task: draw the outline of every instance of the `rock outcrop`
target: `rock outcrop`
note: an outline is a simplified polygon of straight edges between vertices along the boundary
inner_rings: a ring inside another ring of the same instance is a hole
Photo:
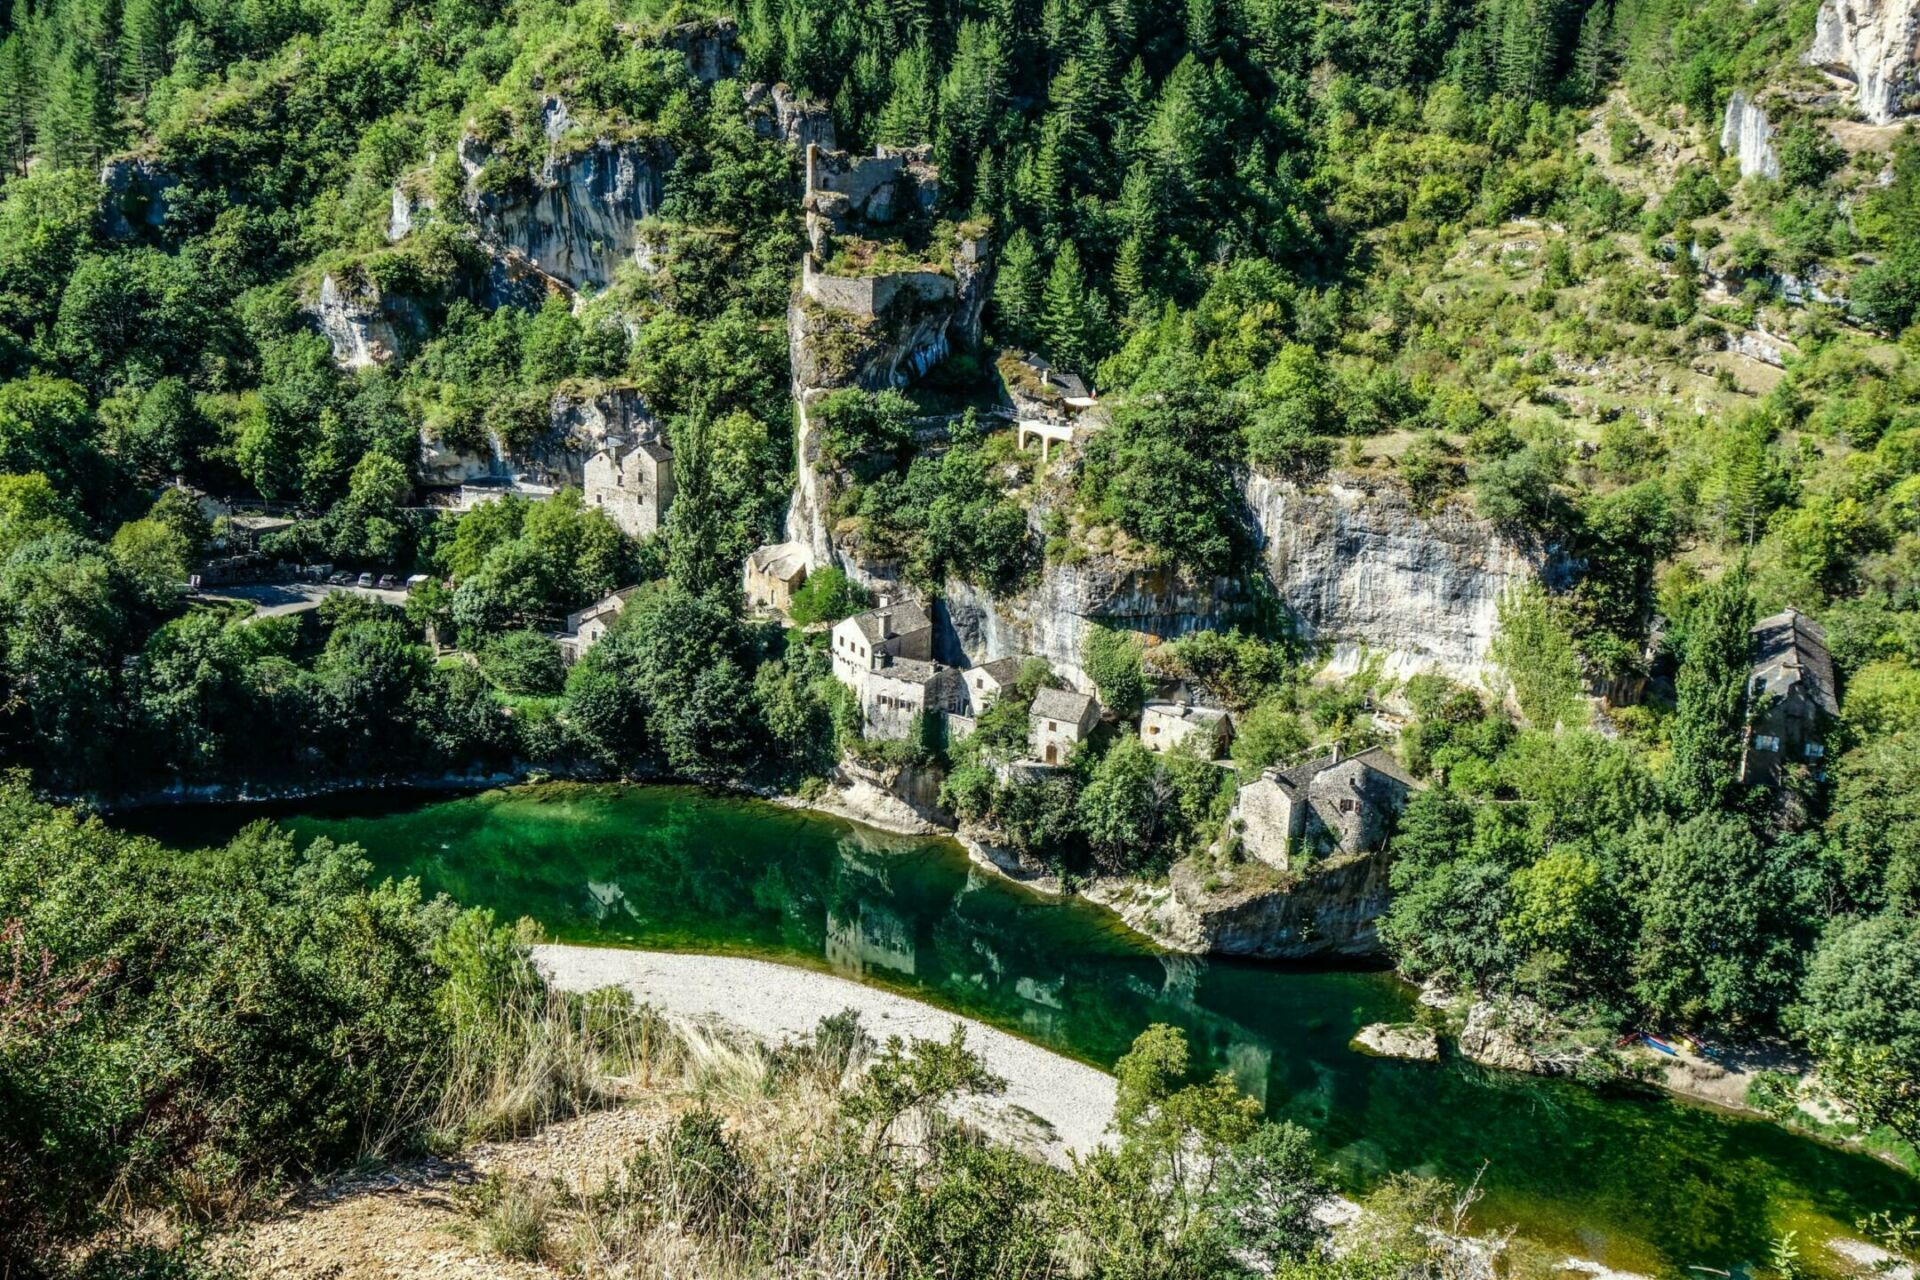
[[[709,20],[681,23],[669,29],[659,41],[660,46],[683,54],[688,73],[697,81],[707,84],[735,77],[742,66],[743,56],[739,46],[737,25],[733,19],[724,17]]]
[[[1208,889],[1204,871],[1189,862],[1177,863],[1164,887],[1133,880],[1097,880],[1083,890],[1086,897],[1114,909],[1129,925],[1173,950],[1275,959],[1299,959],[1328,956],[1373,957],[1383,954],[1376,925],[1389,903],[1388,858],[1383,852],[1330,858],[1277,885],[1255,879],[1246,886]]]
[[[330,344],[336,361],[345,368],[358,369],[384,363],[409,351],[427,332],[426,314],[417,300],[402,295],[385,293],[369,280],[342,280],[326,273],[312,299],[303,306]]]
[[[1217,629],[1250,605],[1244,586],[1235,578],[1201,578],[1171,570],[1130,565],[1107,555],[1094,554],[1072,563],[1048,564],[1031,587],[1003,598],[957,578],[948,581],[934,611],[936,657],[957,665],[972,665],[1007,656],[1033,655],[1047,658],[1058,675],[1088,688],[1082,666],[1087,635],[1099,625],[1168,639],[1200,630]]]
[[[830,391],[854,386],[874,390],[903,385],[925,374],[954,350],[977,347],[989,279],[986,228],[957,227],[945,238],[933,234],[940,182],[927,148],[879,148],[872,156],[852,156],[815,144],[805,146],[803,202],[808,246],[788,316],[792,392],[797,406],[797,483],[788,513],[786,540],[806,546],[813,566],[837,562],[862,581],[875,575],[836,545],[826,519],[831,478],[822,474],[819,446],[810,423],[809,406]]]
[[[1374,1023],[1363,1027],[1353,1038],[1352,1047],[1371,1055],[1416,1061],[1433,1062],[1439,1059],[1438,1035],[1431,1029],[1413,1024]]]
[[[1779,160],[1772,144],[1773,129],[1765,112],[1749,100],[1743,91],[1736,90],[1730,97],[1725,113],[1720,141],[1723,152],[1736,158],[1742,178],[1757,175],[1772,179],[1779,178]]]
[[[1455,503],[1428,515],[1419,514],[1399,487],[1385,483],[1365,487],[1337,478],[1315,489],[1255,475],[1246,480],[1244,492],[1269,576],[1307,638],[1328,647],[1334,670],[1356,670],[1366,657],[1383,658],[1387,675],[1406,675],[1430,669],[1468,680],[1484,673],[1497,623],[1496,604],[1503,590],[1539,576],[1539,565],[1493,526]]]
[[[810,145],[832,151],[838,144],[830,107],[822,101],[798,97],[788,85],[780,82],[771,86],[757,83],[746,87],[743,93],[757,133],[762,137],[781,140],[793,146],[804,155]]]
[[[1920,107],[1920,0],[1824,0],[1817,14],[1814,38],[1807,61],[1856,86],[1858,110],[1873,124],[1885,124]]]
[[[669,147],[656,140],[582,136],[560,98],[548,98],[542,112],[548,148],[540,165],[522,170],[478,136],[465,135],[458,144],[458,158],[467,178],[464,201],[484,241],[498,250],[522,258],[570,289],[601,289],[610,284],[622,262],[640,262],[643,238],[636,229],[660,207],[664,177],[673,160]]]
[[[119,240],[133,239],[144,231],[154,231],[163,226],[169,207],[169,195],[178,185],[178,177],[155,161],[139,156],[124,156],[108,160],[103,166],[100,180],[103,191],[101,210],[101,229],[108,238]]]
[[[625,445],[661,439],[661,428],[635,389],[617,386],[588,389],[561,387],[550,401],[548,430],[535,442],[518,450],[507,450],[499,441],[489,441],[485,452],[454,448],[423,440],[419,468],[423,484],[434,488],[481,482],[509,487],[584,488],[587,462],[615,442]]]

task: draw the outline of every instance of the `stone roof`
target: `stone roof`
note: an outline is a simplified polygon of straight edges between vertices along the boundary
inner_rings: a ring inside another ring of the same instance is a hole
[[[1784,697],[1796,686],[1814,704],[1829,715],[1839,715],[1835,671],[1823,628],[1792,608],[1757,622],[1752,631],[1755,655],[1749,686],[1750,694]]]
[[[1023,658],[1016,656],[1008,656],[977,665],[968,670],[984,674],[1002,688],[1010,686],[1016,682],[1024,662]]]
[[[849,618],[869,641],[878,644],[889,638],[881,623],[884,618],[891,621],[891,636],[907,635],[931,627],[931,622],[923,608],[911,600],[866,611]]]
[[[1143,712],[1151,712],[1165,717],[1190,721],[1209,726],[1216,725],[1229,718],[1229,713],[1221,708],[1174,702],[1151,702],[1144,705]]]
[[[671,462],[672,452],[662,443],[656,440],[641,443],[638,448],[656,463],[664,463]]]
[[[762,545],[749,555],[749,563],[755,571],[783,581],[790,581],[806,570],[810,550],[807,544],[795,542]]]
[[[872,673],[876,676],[909,684],[925,686],[950,670],[941,663],[907,658],[892,658]]]
[[[1078,724],[1083,720],[1090,710],[1097,711],[1097,702],[1088,695],[1074,691],[1046,687],[1038,691],[1030,708],[1030,716]]]
[[[1355,754],[1350,759],[1364,761],[1369,768],[1412,788],[1418,788],[1423,785],[1405,770],[1386,748],[1377,746]]]
[[[1263,772],[1292,793],[1296,793],[1307,786],[1319,774],[1338,764],[1354,761],[1362,761],[1371,769],[1410,787],[1418,788],[1422,785],[1405,770],[1384,747],[1375,746],[1349,756],[1331,753],[1284,769],[1269,768]]]

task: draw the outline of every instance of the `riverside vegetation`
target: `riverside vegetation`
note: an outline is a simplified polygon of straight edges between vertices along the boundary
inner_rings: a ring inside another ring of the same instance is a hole
[[[346,1164],[524,1134],[576,1113],[685,1089],[688,1100],[657,1140],[633,1152],[624,1180],[565,1204],[542,1186],[492,1184],[471,1199],[482,1241],[510,1258],[543,1259],[600,1274],[708,1274],[859,1274],[1216,1276],[1230,1274],[1409,1276],[1446,1274],[1456,1246],[1422,1233],[1430,1225],[1464,1228],[1459,1191],[1436,1181],[1400,1177],[1381,1190],[1364,1246],[1343,1263],[1321,1259],[1327,1229],[1312,1213],[1328,1193],[1305,1130],[1267,1122],[1225,1075],[1194,1079],[1183,1035],[1164,1025],[1145,1032],[1118,1065],[1117,1145],[1062,1171],[967,1133],[943,1113],[947,1101],[1002,1088],[961,1039],[876,1044],[851,1014],[828,1018],[805,1046],[773,1052],[676,1030],[613,991],[568,997],[545,991],[521,936],[483,912],[421,899],[412,880],[371,885],[357,853],[320,839],[299,852],[285,835],[256,823],[225,847],[185,857],[32,799],[17,778],[0,790],[0,890],[26,910],[7,930],[13,976],[0,998],[0,1260],[11,1274],[174,1277],[225,1273],[206,1235],[277,1199],[299,1180]],[[153,1211],[172,1214],[173,1228],[155,1231]]]
[[[1317,744],[1364,742],[1389,691],[1415,713],[1399,751],[1430,786],[1403,815],[1382,935],[1405,972],[1534,998],[1593,1040],[1647,1023],[1799,1042],[1861,1125],[1920,1141],[1920,522],[1920,141],[1900,129],[1863,130],[1805,66],[1813,8],[1767,0],[1318,4],[1303,0],[988,0],[947,5],[757,0],[736,15],[740,79],[784,83],[824,104],[844,145],[930,143],[947,219],[989,226],[996,265],[986,330],[1086,377],[1115,409],[1073,468],[1039,473],[976,415],[939,451],[918,443],[916,413],[979,399],[989,362],[959,351],[908,392],[839,391],[822,420],[854,482],[836,511],[925,590],[957,577],[1000,592],[1093,552],[1243,583],[1254,601],[1238,629],[1187,636],[1161,656],[1243,718],[1243,775]],[[9,9],[0,33],[0,753],[46,795],[114,799],[196,784],[299,785],[518,768],[817,786],[844,752],[944,764],[950,806],[1067,871],[1159,875],[1177,858],[1213,858],[1235,776],[1107,734],[1045,783],[1010,786],[982,758],[1022,730],[988,716],[969,745],[865,743],[817,640],[742,616],[739,562],[779,530],[794,476],[785,317],[802,248],[793,150],[755,130],[736,81],[701,79],[665,37],[696,10],[608,0],[503,4],[46,0]],[[96,1227],[90,1205],[208,1204],[426,1130],[451,1031],[510,962],[494,929],[397,886],[364,889],[349,853],[298,854],[265,830],[204,859],[170,859],[31,801],[14,787],[0,913],[20,976],[0,993],[1,1183],[33,1228],[27,1260]],[[1327,684],[1263,583],[1236,487],[1244,475],[1400,485],[1421,510],[1470,509],[1565,572],[1502,603],[1500,699],[1435,676]],[[672,155],[648,231],[654,274],[624,267],[605,287],[502,302],[457,160],[462,136],[488,140],[476,190],[508,197],[544,152],[550,95],[587,128]],[[414,505],[422,442],[525,448],[546,430],[555,395],[638,394],[671,438],[679,489],[665,530],[638,543],[572,492],[446,514]],[[292,504],[300,518],[269,545],[285,558],[435,575],[403,610],[340,595],[305,621],[182,599],[177,587],[220,535],[175,481]],[[1791,603],[1827,626],[1846,695],[1827,770],[1793,769],[1778,794],[1737,782],[1749,622]],[[416,339],[386,363],[342,369],[309,313],[323,276],[366,282],[412,308]],[[1718,132],[1731,92],[1774,87],[1776,174],[1741,177]],[[563,671],[538,640],[567,611],[634,581],[644,584],[607,639]],[[1140,652],[1117,635],[1096,641],[1088,671],[1116,708],[1143,696]],[[1653,697],[1593,730],[1583,689],[1652,676]],[[386,231],[399,180],[430,187],[434,215],[398,243]],[[804,603],[822,620],[856,606],[856,590],[827,580]],[[434,659],[426,627],[475,659]]]

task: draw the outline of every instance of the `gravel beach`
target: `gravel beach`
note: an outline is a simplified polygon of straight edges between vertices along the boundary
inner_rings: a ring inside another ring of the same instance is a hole
[[[839,977],[754,959],[563,945],[537,945],[533,950],[536,964],[557,989],[578,991],[618,985],[669,1016],[724,1023],[773,1043],[809,1034],[821,1018],[853,1008],[871,1036],[946,1039],[956,1022],[965,1027],[968,1043],[1007,1084],[1005,1094],[966,1109],[969,1118],[1012,1140],[1031,1145],[1056,1162],[1108,1142],[1116,1085],[1111,1076],[977,1021],[937,1009],[931,1005]]]

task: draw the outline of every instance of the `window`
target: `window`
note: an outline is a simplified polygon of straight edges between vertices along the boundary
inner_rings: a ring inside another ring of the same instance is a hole
[[[1825,753],[1824,745],[1816,742],[1811,742],[1805,745],[1805,756],[1809,759],[1821,759]]]
[[[1355,804],[1354,800],[1350,798],[1342,798],[1339,805],[1340,812],[1345,813],[1350,813],[1354,810]]]
[[[1756,750],[1771,752],[1777,752],[1780,748],[1780,740],[1777,736],[1761,734],[1754,737],[1754,746]]]

